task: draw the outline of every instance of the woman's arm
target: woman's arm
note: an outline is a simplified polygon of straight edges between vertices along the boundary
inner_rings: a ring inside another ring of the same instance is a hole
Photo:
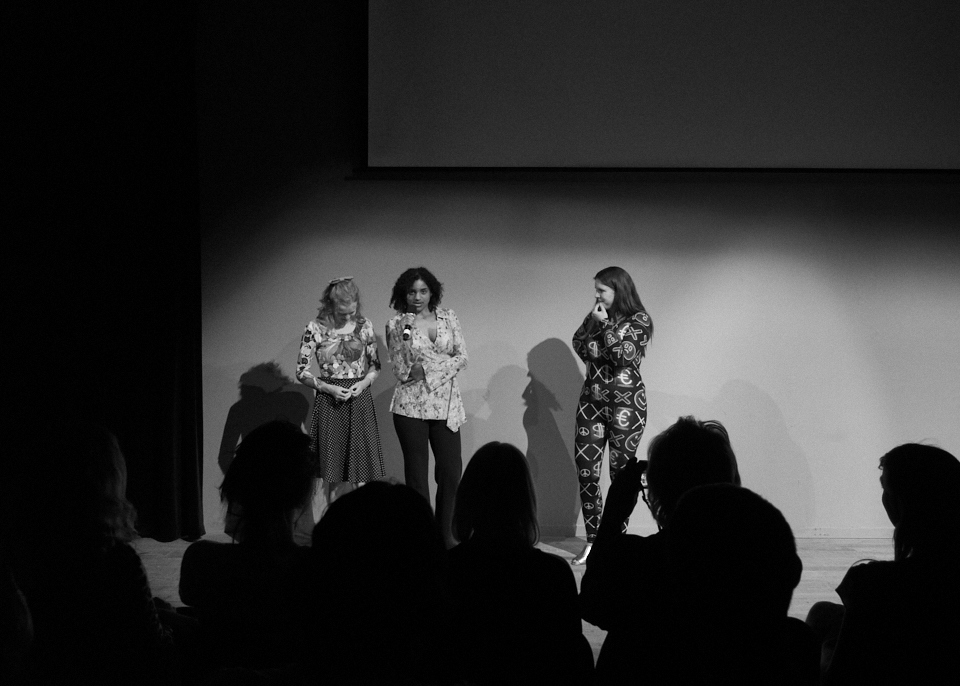
[[[366,319],[361,330],[360,338],[364,346],[364,353],[367,371],[364,377],[361,379],[350,388],[351,395],[355,397],[361,393],[364,389],[371,387],[378,376],[381,368],[377,343],[372,324],[369,319]]]
[[[403,341],[399,327],[403,317],[399,315],[391,319],[386,326],[386,340],[389,359],[391,363],[395,377],[402,383],[408,382],[411,369],[410,343]]]
[[[309,322],[306,327],[301,340],[301,344],[297,362],[296,377],[299,382],[318,391],[334,395],[339,391],[339,387],[328,384],[313,375],[310,371],[311,359],[315,353],[317,345],[316,338],[319,332],[319,328],[316,322]]]
[[[608,359],[614,367],[639,367],[642,357],[642,352],[650,339],[650,318],[645,312],[639,312],[626,320],[617,324],[607,320],[603,323],[600,338],[601,354]]]
[[[832,658],[823,675],[822,683],[828,686],[852,683],[860,683],[863,678],[875,679],[874,671],[883,669],[883,647],[889,640],[889,636],[884,636],[883,631],[892,629],[883,621],[883,614],[878,606],[884,600],[872,597],[869,564],[851,566],[837,590],[844,604],[844,615]]]
[[[425,380],[428,390],[432,391],[448,382],[467,366],[468,356],[459,320],[452,310],[447,310],[444,316],[445,321],[450,328],[451,340],[451,347],[447,356],[442,356],[441,359],[422,361],[425,376]]]
[[[314,335],[316,328],[315,322],[309,322],[306,327],[301,339],[301,344],[298,356],[296,370],[296,377],[299,382],[305,385],[316,388],[316,381],[314,376],[310,371],[311,359],[315,352],[316,348],[316,341]]]
[[[145,660],[172,658],[171,650],[173,645],[171,633],[161,622],[153,598],[145,570],[137,552],[127,544],[117,544],[108,554],[106,566],[109,586],[113,595],[113,606],[121,613],[116,616],[117,626],[129,648]]]
[[[594,335],[597,327],[597,323],[589,313],[580,326],[574,334],[572,343],[574,351],[583,362],[591,362],[593,358],[590,353],[590,342],[594,339]]]

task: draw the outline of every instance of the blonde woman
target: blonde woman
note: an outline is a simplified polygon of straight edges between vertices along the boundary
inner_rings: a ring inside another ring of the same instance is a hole
[[[317,390],[310,432],[310,447],[315,456],[319,476],[332,491],[344,483],[359,484],[382,478],[385,473],[378,427],[371,387],[381,368],[372,322],[362,315],[359,289],[351,276],[332,280],[324,290],[318,316],[307,324],[302,338],[296,373],[298,381]],[[310,373],[311,357],[317,363],[317,374]]]

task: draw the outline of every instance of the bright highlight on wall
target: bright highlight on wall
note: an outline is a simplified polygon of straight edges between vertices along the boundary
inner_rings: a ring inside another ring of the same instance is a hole
[[[640,448],[683,413],[720,420],[728,427],[746,484],[779,506],[798,535],[870,537],[890,534],[880,502],[877,458],[897,443],[926,440],[960,453],[960,362],[957,358],[960,242],[952,233],[959,214],[948,187],[918,181],[865,183],[832,177],[817,183],[614,183],[327,182],[274,208],[211,228],[205,237],[203,279],[204,498],[208,530],[219,530],[217,455],[237,437],[227,434],[228,414],[241,404],[237,383],[256,365],[274,360],[292,378],[300,336],[328,279],[347,273],[356,276],[366,311],[382,336],[391,284],[404,268],[422,264],[434,271],[447,288],[443,304],[456,310],[464,327],[471,363],[460,377],[469,420],[462,430],[465,456],[490,439],[516,443],[532,463],[545,535],[571,535],[581,527],[573,461],[574,413],[583,370],[570,348],[571,335],[591,304],[593,273],[615,263],[632,273],[657,329],[642,370],[649,394],[649,425]],[[389,474],[402,479],[402,463],[387,408],[394,381],[387,365],[374,389]],[[260,385],[261,409],[308,413],[310,392]],[[641,505],[630,524],[640,531],[653,526]]]

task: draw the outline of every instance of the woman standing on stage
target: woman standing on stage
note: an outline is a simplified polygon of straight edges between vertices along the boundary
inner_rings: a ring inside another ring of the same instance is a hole
[[[602,496],[599,483],[604,450],[609,442],[610,477],[612,481],[629,458],[635,456],[646,423],[647,407],[645,388],[638,368],[653,334],[653,322],[643,306],[631,277],[624,269],[612,266],[595,274],[595,304],[573,336],[573,349],[586,364],[586,376],[578,405],[575,449],[583,516],[587,539],[585,547],[572,562],[577,565],[585,563],[596,535],[602,513]]]
[[[323,292],[317,318],[307,324],[302,339],[296,375],[300,382],[317,390],[310,433],[310,447],[316,456],[318,474],[330,491],[328,499],[334,497],[338,485],[344,483],[358,484],[382,478],[385,473],[380,440],[371,387],[380,370],[376,339],[372,323],[361,314],[360,291],[351,276],[332,280]],[[310,371],[311,356],[316,357],[319,373],[315,377]]]
[[[462,469],[460,426],[464,423],[466,417],[456,375],[467,366],[467,353],[459,321],[452,310],[439,307],[444,289],[433,274],[424,267],[407,269],[397,280],[392,291],[390,304],[397,313],[386,325],[386,338],[393,370],[398,380],[390,406],[404,459],[405,482],[429,500],[428,463],[429,457],[428,446],[432,448],[436,463],[435,476],[437,487],[435,514],[447,547],[455,545],[452,533],[453,504]]]

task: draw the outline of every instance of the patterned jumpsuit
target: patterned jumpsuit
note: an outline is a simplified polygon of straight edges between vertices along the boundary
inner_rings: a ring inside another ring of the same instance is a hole
[[[641,311],[628,318],[598,322],[588,315],[573,337],[573,349],[587,365],[586,376],[578,405],[575,447],[583,515],[588,543],[594,542],[601,518],[603,501],[599,483],[604,449],[609,440],[610,477],[612,481],[629,458],[635,455],[645,426],[647,411],[645,388],[639,370],[644,348],[650,340],[651,322],[646,312]]]

